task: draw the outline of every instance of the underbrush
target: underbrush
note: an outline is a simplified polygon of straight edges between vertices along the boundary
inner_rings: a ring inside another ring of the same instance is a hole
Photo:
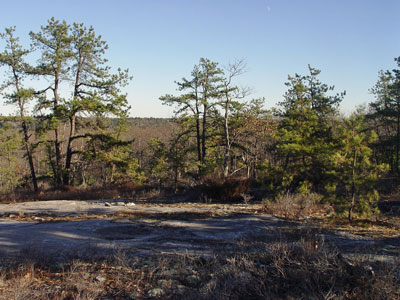
[[[238,202],[243,201],[243,195],[247,193],[249,189],[251,184],[251,180],[246,178],[235,177],[221,178],[211,178],[206,178],[198,185],[193,188],[187,193],[186,197],[191,200],[199,201],[208,203],[215,202]]]
[[[0,202],[6,203],[11,202],[19,202],[37,200],[84,200],[107,199],[129,198],[134,200],[141,199],[145,199],[150,200],[156,198],[161,198],[179,195],[183,195],[189,200],[195,202],[238,202],[244,200],[251,184],[251,180],[244,178],[223,178],[205,177],[194,186],[188,184],[180,186],[175,190],[170,186],[165,186],[161,188],[159,185],[136,185],[132,183],[128,183],[115,185],[86,187],[64,186],[57,188],[44,189],[36,193],[29,190],[23,189],[17,190],[12,193],[6,193],[0,194]]]
[[[87,200],[110,199],[117,199],[121,198],[138,199],[144,198],[149,199],[157,197],[164,197],[173,194],[171,190],[166,188],[162,189],[147,185],[139,186],[132,184],[125,184],[121,185],[114,185],[98,187],[83,187],[65,186],[55,189],[51,189],[43,190],[37,193],[26,190],[21,190],[17,191],[13,194],[4,194],[0,195],[0,201],[4,203],[11,202],[35,201],[52,200]]]
[[[130,256],[130,250],[116,250],[108,256],[100,259],[95,255],[84,258],[73,258],[62,261],[52,261],[40,255],[25,256],[19,263],[2,261],[0,269],[0,299],[64,299],[201,299],[205,300],[244,299],[344,299],[400,299],[400,275],[398,271],[399,264],[370,262],[366,258],[348,259],[337,250],[311,234],[303,234],[301,238],[286,238],[281,235],[271,240],[252,237],[239,241],[236,248],[208,257],[202,257],[180,254],[146,257],[139,258]]]
[[[295,218],[308,217],[319,213],[326,214],[333,211],[332,207],[326,204],[321,204],[321,196],[315,193],[296,193],[298,194],[285,193],[277,196],[274,200],[264,199],[263,202],[263,208],[264,212],[270,214],[281,217],[288,218]]]

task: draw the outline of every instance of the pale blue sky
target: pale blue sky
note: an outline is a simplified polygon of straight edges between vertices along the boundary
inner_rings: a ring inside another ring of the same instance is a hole
[[[306,74],[308,64],[322,70],[320,80],[336,87],[337,92],[346,90],[347,94],[342,104],[342,111],[351,111],[357,105],[370,102],[374,98],[367,92],[375,83],[379,69],[391,69],[395,67],[394,57],[400,56],[400,19],[398,15],[400,8],[400,0],[195,0],[78,0],[35,0],[18,0],[14,1],[3,1],[0,13],[0,30],[15,25],[23,43],[29,44],[28,34],[30,30],[37,32],[49,18],[65,19],[68,23],[77,22],[93,27],[109,44],[108,57],[112,66],[129,69],[134,78],[125,91],[132,106],[131,116],[143,116],[166,117],[171,116],[171,109],[162,105],[158,98],[165,93],[177,93],[174,81],[189,76],[194,64],[198,63],[200,57],[205,57],[223,64],[242,58],[247,61],[248,72],[239,79],[240,84],[254,88],[253,97],[266,97],[269,108],[282,100],[288,74]],[[7,114],[13,111],[0,103],[0,113]]]

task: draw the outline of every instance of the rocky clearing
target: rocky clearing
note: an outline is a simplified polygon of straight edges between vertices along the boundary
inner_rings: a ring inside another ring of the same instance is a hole
[[[400,238],[398,228],[389,228],[381,235],[378,229],[352,230],[323,226],[311,221],[294,222],[261,213],[261,204],[193,204],[181,203],[175,204],[139,203],[135,205],[124,200],[82,201],[63,201],[59,200],[5,204],[0,204],[0,248],[3,254],[12,257],[34,251],[60,258],[72,255],[82,256],[91,255],[100,255],[116,249],[127,251],[131,256],[147,256],[163,254],[185,254],[205,256],[220,252],[234,252],[238,244],[248,241],[271,241],[283,234],[298,239],[305,235],[313,234],[319,243],[324,243],[337,247],[347,256],[366,254],[375,260],[392,260],[400,254]],[[248,251],[257,251],[256,247]]]
[[[291,220],[276,217],[264,213],[262,204],[217,204],[189,203],[142,200],[134,204],[127,199],[92,201],[69,201],[63,200],[0,204],[0,299],[46,300],[97,299],[180,299],[184,300],[195,299],[352,299],[396,299],[400,296],[398,266],[400,249],[399,224],[396,218],[390,219],[391,223],[380,222],[366,227],[332,224],[323,218]]]

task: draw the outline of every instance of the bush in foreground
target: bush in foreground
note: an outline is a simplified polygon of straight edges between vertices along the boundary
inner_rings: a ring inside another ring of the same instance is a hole
[[[239,241],[236,248],[229,253],[219,253],[212,257],[198,257],[182,254],[136,258],[129,257],[129,251],[116,251],[107,257],[100,259],[90,258],[72,259],[62,262],[43,261],[43,256],[25,258],[24,263],[3,263],[0,269],[0,299],[162,299],[201,299],[205,300],[244,299],[335,299],[343,300],[368,299],[400,299],[400,281],[397,263],[374,263],[360,258],[350,260],[342,256],[338,250],[328,246],[313,236],[305,234],[303,238],[294,241],[281,237],[266,241],[251,239]]]

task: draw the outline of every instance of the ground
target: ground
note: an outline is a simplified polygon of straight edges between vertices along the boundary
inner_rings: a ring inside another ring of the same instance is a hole
[[[285,219],[266,214],[262,204],[222,204],[184,203],[179,199],[163,201],[138,201],[134,203],[128,199],[110,199],[93,201],[41,201],[20,203],[0,204],[0,299],[250,299],[250,294],[255,295],[252,299],[266,299],[264,295],[273,295],[271,299],[360,299],[363,292],[372,299],[396,299],[400,294],[398,287],[400,278],[397,270],[400,247],[399,223],[393,218],[371,223],[358,223],[352,226],[321,216],[314,218]],[[309,282],[309,287],[302,281]]]
[[[120,200],[84,201],[46,201],[5,204],[0,204],[0,211],[3,218],[0,221],[0,246],[3,252],[14,256],[27,249],[34,249],[58,256],[85,253],[88,249],[102,251],[117,249],[125,249],[136,256],[172,253],[186,253],[202,255],[211,255],[215,252],[233,250],[238,242],[248,239],[266,239],[274,237],[280,232],[294,234],[312,231],[321,242],[335,245],[349,255],[367,253],[377,258],[388,259],[400,253],[400,237],[398,228],[387,226],[384,231],[378,227],[360,228],[324,226],[310,220],[286,220],[262,213],[261,204],[203,204],[177,203],[173,204],[159,203],[138,203],[134,205],[126,199]]]

